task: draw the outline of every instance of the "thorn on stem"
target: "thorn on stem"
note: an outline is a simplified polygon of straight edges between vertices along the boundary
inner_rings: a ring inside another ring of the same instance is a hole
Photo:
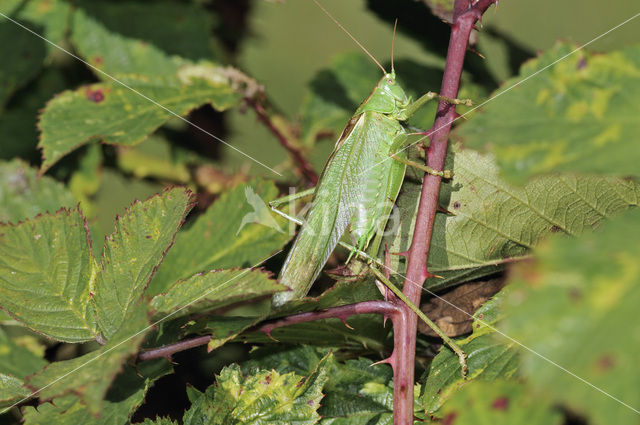
[[[393,366],[393,353],[392,355],[388,357],[377,362],[372,363],[370,366],[371,367],[376,366],[380,364],[388,364]]]
[[[340,317],[340,319],[344,325],[346,327],[351,330],[354,330],[354,328],[347,323],[346,318],[347,317]]]
[[[276,342],[280,342],[277,339],[272,336],[271,331],[274,329],[272,328],[265,328],[267,329],[263,329],[263,331],[267,336],[267,337]]]

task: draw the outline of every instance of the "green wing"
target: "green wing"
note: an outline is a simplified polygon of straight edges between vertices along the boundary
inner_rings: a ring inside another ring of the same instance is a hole
[[[275,294],[273,301],[274,306],[281,306],[285,302],[305,296],[315,280],[349,224],[358,206],[362,203],[367,176],[378,160],[379,143],[391,143],[398,126],[397,122],[377,112],[367,111],[352,118],[340,137],[332,154],[326,164],[315,192],[311,207],[285,262],[279,277],[281,283],[291,288],[291,291]]]

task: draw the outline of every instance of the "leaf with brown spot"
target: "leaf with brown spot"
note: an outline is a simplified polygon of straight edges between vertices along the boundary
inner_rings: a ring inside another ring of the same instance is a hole
[[[551,399],[544,394],[535,392],[522,383],[513,381],[506,382],[501,380],[489,381],[480,381],[476,380],[467,384],[448,401],[435,415],[442,418],[441,424],[462,425],[490,424],[495,425],[561,425],[563,421],[563,414],[553,406]]]

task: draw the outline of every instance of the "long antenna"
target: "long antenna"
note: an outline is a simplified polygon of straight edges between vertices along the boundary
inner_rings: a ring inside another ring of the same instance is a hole
[[[340,28],[360,47],[373,61],[385,74],[387,73],[385,69],[366,48],[334,17],[316,0],[312,0],[332,21]]]
[[[395,38],[398,19],[396,18],[394,25],[392,40],[391,53],[391,65],[392,73],[396,72],[395,71],[394,66],[394,52]]]

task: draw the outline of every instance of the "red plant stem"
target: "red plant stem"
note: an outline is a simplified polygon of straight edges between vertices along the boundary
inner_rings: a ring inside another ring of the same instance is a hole
[[[366,301],[338,307],[329,308],[325,310],[315,311],[297,314],[289,316],[262,325],[256,329],[269,335],[272,330],[277,328],[294,324],[330,318],[337,318],[342,320],[343,322],[352,315],[359,314],[381,314],[393,319],[397,315],[399,310],[396,305],[383,301]],[[212,335],[206,335],[185,340],[164,346],[147,350],[140,353],[138,357],[139,362],[158,358],[165,358],[169,359],[175,353],[206,344],[211,340]]]
[[[309,163],[302,154],[300,150],[294,146],[284,134],[274,125],[266,111],[259,101],[254,99],[247,99],[248,104],[254,109],[260,121],[264,123],[274,136],[279,140],[281,144],[289,153],[293,158],[300,172],[314,185],[316,185],[318,181],[318,176]]]
[[[357,303],[338,307],[334,307],[324,310],[301,313],[285,317],[263,325],[258,328],[258,330],[270,335],[271,331],[277,328],[294,324],[330,318],[337,318],[346,323],[346,319],[352,315],[359,314],[381,314],[385,316],[393,318],[398,312],[397,306],[385,301],[364,301]]]
[[[165,358],[170,359],[172,355],[178,352],[208,344],[212,337],[212,335],[207,335],[205,336],[197,337],[160,347],[151,349],[141,352],[138,356],[138,361],[144,361],[159,358]]]
[[[427,262],[430,244],[437,208],[441,177],[427,173],[424,178],[413,237],[407,258],[407,272],[404,283],[403,292],[414,305],[420,305],[423,281],[428,277]],[[413,410],[414,398],[413,393],[415,354],[417,326],[417,317],[405,304],[398,304],[402,312],[401,316],[407,318],[403,326],[397,326],[394,322],[394,425],[413,425]],[[452,98],[457,97],[464,60],[470,34],[475,24],[479,20],[486,9],[498,0],[480,0],[473,5],[469,0],[455,0],[453,21],[444,74],[440,94]],[[426,164],[434,170],[443,170],[448,144],[448,139],[451,126],[457,115],[454,106],[440,101],[432,129],[428,132],[430,140]]]

